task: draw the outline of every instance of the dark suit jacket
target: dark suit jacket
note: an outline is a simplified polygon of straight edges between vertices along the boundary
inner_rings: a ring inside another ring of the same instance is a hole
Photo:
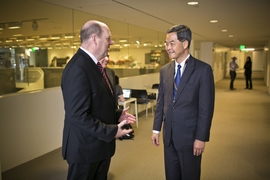
[[[118,128],[116,124],[121,114],[121,110],[117,111],[114,97],[111,93],[108,86],[94,61],[83,50],[79,49],[66,66],[63,72],[61,86],[64,100],[65,116],[63,135],[62,154],[64,159],[72,163],[87,163],[96,162],[113,156],[115,151],[115,137]]]
[[[180,151],[192,151],[193,149],[194,140],[197,139],[203,141],[209,141],[211,123],[214,109],[214,98],[215,94],[214,85],[214,80],[211,66],[190,56],[180,82],[176,96],[175,102],[173,102],[173,91],[174,75],[175,61],[170,62],[161,68],[160,75],[159,93],[158,97],[156,110],[153,129],[160,131],[163,123],[163,137],[164,145],[167,147],[172,139],[176,149]]]

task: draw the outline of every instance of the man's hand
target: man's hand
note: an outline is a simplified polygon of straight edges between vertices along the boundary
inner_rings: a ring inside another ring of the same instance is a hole
[[[151,139],[154,146],[158,147],[159,145],[159,133],[153,133]]]
[[[118,124],[118,130],[116,135],[115,138],[118,138],[123,136],[127,134],[132,132],[132,129],[122,129],[121,127],[126,124],[126,120],[124,120]]]
[[[132,115],[126,112],[130,109],[129,108],[128,106],[127,108],[123,109],[122,113],[119,119],[119,122],[121,122],[125,120],[126,120],[126,124],[132,124],[137,121],[136,120],[135,116]]]
[[[205,146],[205,142],[201,141],[196,139],[194,142],[194,156],[200,156],[204,151]]]

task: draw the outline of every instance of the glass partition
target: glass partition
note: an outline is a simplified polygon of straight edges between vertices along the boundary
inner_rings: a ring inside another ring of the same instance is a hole
[[[38,1],[33,1],[33,9],[29,3],[27,6],[18,0],[16,5],[10,2],[5,3],[3,9],[8,9],[9,11],[15,11],[19,8],[25,10],[18,13],[13,13],[8,17],[0,17],[0,25],[3,24],[5,28],[0,29],[0,95],[22,91],[26,90],[21,88],[23,83],[28,86],[30,76],[26,76],[24,72],[36,72],[35,68],[40,68],[44,74],[44,88],[60,86],[62,72],[66,64],[75,53],[80,46],[79,32],[84,23],[92,19],[98,20],[107,24],[111,31],[114,44],[110,49],[110,59],[108,67],[114,70],[119,77],[124,77],[159,72],[160,67],[169,61],[168,56],[164,49],[164,45],[165,33],[156,31],[133,25],[132,22],[127,23],[114,20],[100,16],[58,6]],[[9,22],[14,22],[19,20],[21,24],[20,29],[10,30],[11,26]]]

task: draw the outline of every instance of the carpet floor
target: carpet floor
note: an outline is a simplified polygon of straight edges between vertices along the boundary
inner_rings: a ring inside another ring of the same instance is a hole
[[[243,79],[236,79],[234,91],[229,90],[229,79],[224,79],[216,83],[216,89],[215,110],[212,124],[210,142],[207,143],[202,162],[202,169],[201,180],[270,180],[270,158],[269,154],[270,150],[270,96],[262,79],[253,79],[253,90],[246,90],[244,85],[245,83]],[[117,149],[115,155],[113,156],[108,176],[108,180],[165,180],[163,160],[163,146],[155,147],[151,144],[150,138],[152,133],[153,115],[150,113],[147,120],[144,115],[139,116],[139,129],[134,125],[135,136],[134,140],[117,140]],[[67,169],[67,163],[61,159],[61,147],[49,153],[2,173],[2,180],[62,180],[66,179]]]

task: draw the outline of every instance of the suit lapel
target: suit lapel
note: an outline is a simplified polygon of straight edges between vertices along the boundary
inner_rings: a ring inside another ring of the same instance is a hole
[[[96,72],[100,78],[100,79],[106,88],[112,99],[114,100],[114,96],[111,92],[110,89],[107,84],[106,81],[103,76],[101,72],[100,71],[99,67],[95,63],[91,57],[82,50],[80,49],[77,51],[83,54],[88,57],[89,61],[88,61],[90,65],[93,69],[95,69]]]
[[[189,59],[185,68],[183,75],[182,75],[180,83],[178,89],[175,100],[176,102],[182,92],[185,86],[193,72],[195,68],[195,63],[194,58],[190,55]]]
[[[171,102],[173,101],[173,95],[174,81],[175,61],[172,61],[168,67],[168,78],[164,79],[170,81],[167,83],[169,83],[167,87],[168,88],[168,92],[170,92]]]

